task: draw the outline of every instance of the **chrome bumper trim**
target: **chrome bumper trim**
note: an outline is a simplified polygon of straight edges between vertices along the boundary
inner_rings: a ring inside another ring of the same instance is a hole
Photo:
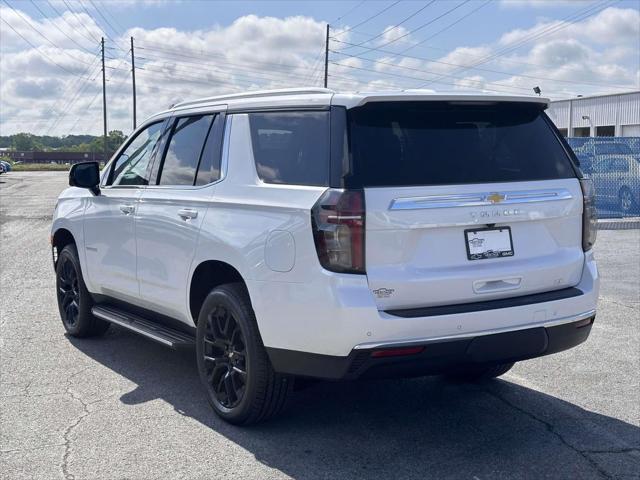
[[[553,320],[531,323],[510,327],[467,333],[436,337],[390,341],[374,342],[363,343],[355,346],[353,350],[359,350],[392,347],[409,346],[418,344],[422,345],[452,340],[458,340],[476,338],[476,337],[502,333],[540,327],[552,327],[587,319],[594,316],[597,310],[593,309],[582,313]]]

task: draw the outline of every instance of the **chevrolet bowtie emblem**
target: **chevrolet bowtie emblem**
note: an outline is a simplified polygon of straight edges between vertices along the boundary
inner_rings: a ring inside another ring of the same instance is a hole
[[[505,195],[503,195],[499,193],[490,193],[485,199],[493,204],[502,202],[505,198]]]

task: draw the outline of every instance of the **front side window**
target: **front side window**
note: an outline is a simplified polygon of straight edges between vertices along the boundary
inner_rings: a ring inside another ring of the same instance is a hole
[[[197,169],[206,139],[212,123],[213,115],[199,115],[180,118],[175,122],[160,174],[158,185],[194,185]]]
[[[301,112],[283,112],[253,113],[249,114],[253,152],[257,172],[260,179],[267,183],[318,186],[328,186],[329,170],[329,112],[325,111],[316,112],[305,111]]]
[[[146,185],[149,183],[149,164],[152,158],[152,152],[161,134],[163,122],[158,122],[150,125],[139,132],[115,161],[112,168],[109,180],[106,184],[115,186]]]

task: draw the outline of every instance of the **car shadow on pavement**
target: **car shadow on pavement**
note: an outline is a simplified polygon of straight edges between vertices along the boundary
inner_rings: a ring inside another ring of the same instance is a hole
[[[229,425],[217,418],[210,408],[198,378],[194,350],[172,351],[118,328],[113,328],[104,338],[93,340],[69,339],[78,350],[137,385],[134,389],[119,398],[126,405],[136,405],[158,399],[168,402],[178,414],[195,419],[253,454],[257,460],[296,479],[327,478],[509,478],[601,478],[622,476],[637,477],[640,463],[640,428],[614,418],[587,411],[576,405],[505,380],[497,380],[484,384],[455,384],[438,377],[415,379],[345,382],[320,382],[296,393],[289,409],[276,419],[256,426],[241,428]]]

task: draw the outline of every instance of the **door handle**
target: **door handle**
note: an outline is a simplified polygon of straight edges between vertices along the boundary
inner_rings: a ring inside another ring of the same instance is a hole
[[[180,216],[183,220],[196,219],[198,214],[197,210],[189,209],[181,209],[177,211],[179,217]]]
[[[122,213],[126,215],[129,215],[133,213],[135,209],[135,207],[134,205],[122,204],[124,205],[120,205],[119,208]]]

